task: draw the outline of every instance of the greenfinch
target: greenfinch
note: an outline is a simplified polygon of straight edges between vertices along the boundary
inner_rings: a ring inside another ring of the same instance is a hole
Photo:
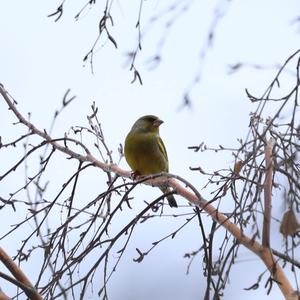
[[[157,117],[152,115],[148,115],[140,118],[134,123],[125,140],[125,157],[127,162],[133,171],[135,175],[145,175],[156,174],[162,172],[168,172],[169,170],[167,153],[163,142],[159,134],[159,126],[164,122]],[[173,195],[168,195],[167,199],[171,207],[178,207],[175,199]],[[169,193],[171,189],[165,186],[161,186],[160,188],[163,193]]]

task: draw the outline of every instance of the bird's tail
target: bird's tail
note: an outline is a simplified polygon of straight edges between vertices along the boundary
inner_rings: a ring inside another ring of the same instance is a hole
[[[178,207],[177,203],[174,196],[172,194],[167,196],[166,197],[171,208],[172,207]],[[170,191],[171,193],[171,189],[168,187],[160,187],[161,191],[165,194],[169,193]]]

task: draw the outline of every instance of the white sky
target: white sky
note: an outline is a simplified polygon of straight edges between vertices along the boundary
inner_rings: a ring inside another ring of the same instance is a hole
[[[126,60],[125,53],[135,48],[137,31],[135,25],[137,18],[139,1],[116,1],[112,13],[115,24],[112,33],[118,44],[118,50],[105,40],[101,41],[94,57],[94,76],[91,72],[88,63],[84,68],[82,60],[96,38],[98,20],[103,10],[101,6],[84,14],[76,23],[74,16],[85,1],[66,1],[65,16],[57,23],[46,17],[56,9],[54,1],[19,0],[0,3],[0,32],[1,40],[0,63],[0,81],[19,103],[18,108],[22,113],[32,112],[32,120],[38,127],[48,129],[54,112],[61,104],[62,96],[69,87],[77,99],[60,117],[55,128],[54,137],[60,136],[73,125],[87,125],[86,115],[90,113],[90,106],[94,100],[100,111],[100,117],[107,142],[113,151],[114,159],[118,158],[117,146],[122,143],[133,122],[143,114],[156,114],[164,120],[161,133],[167,147],[171,172],[190,180],[200,190],[207,179],[189,171],[189,166],[201,166],[207,170],[227,168],[233,164],[233,158],[207,153],[194,153],[187,150],[188,146],[199,144],[203,141],[211,146],[235,146],[237,138],[246,137],[249,112],[255,109],[249,102],[244,92],[246,88],[255,95],[260,95],[275,75],[275,68],[261,71],[246,67],[234,75],[228,76],[228,66],[240,62],[272,66],[283,63],[300,45],[299,27],[291,23],[300,14],[298,1],[259,0],[230,1],[224,17],[217,25],[212,48],[208,50],[202,70],[202,81],[192,90],[192,109],[179,110],[183,94],[200,68],[199,54],[205,43],[217,1],[194,1],[187,13],[178,18],[167,39],[162,54],[162,63],[151,72],[146,62],[155,54],[164,26],[163,21],[149,27],[136,63],[143,80],[143,85],[131,84],[132,75],[125,64]],[[136,238],[111,282],[111,299],[146,299],[145,294],[151,299],[183,299],[188,300],[201,299],[205,283],[202,274],[200,258],[196,259],[189,276],[185,275],[187,262],[183,257],[185,252],[196,250],[201,244],[201,239],[191,226],[173,241],[163,244],[153,252],[140,265],[131,261],[136,255],[134,248],[148,248],[151,243],[173,228],[173,219],[148,226],[136,231]],[[252,258],[247,250],[241,250],[251,260],[252,274],[245,274],[245,268],[250,265],[242,262],[235,265],[224,299],[270,299],[276,297],[278,290],[275,286],[272,296],[268,297],[262,287],[259,291],[244,292],[243,288],[255,283],[255,270],[263,270],[262,264]],[[6,127],[13,120],[4,103],[0,100],[0,134],[4,142],[19,134],[15,127]],[[142,18],[142,29],[147,26],[149,17],[161,11],[165,2],[148,0],[144,2]],[[7,196],[10,191],[23,184],[24,172],[18,172],[14,178],[0,183],[2,196]],[[19,157],[17,152],[0,152],[2,164],[1,173]],[[98,177],[86,178],[87,189],[98,190]],[[159,191],[146,187],[140,187],[140,191],[146,191],[149,199],[159,195]],[[60,178],[53,169],[52,187],[60,183]],[[16,244],[7,244],[8,249],[16,250]],[[178,199],[179,204],[185,204],[185,199]],[[122,167],[128,168],[123,160]],[[54,195],[57,190],[49,191]],[[204,196],[209,197],[204,189]]]

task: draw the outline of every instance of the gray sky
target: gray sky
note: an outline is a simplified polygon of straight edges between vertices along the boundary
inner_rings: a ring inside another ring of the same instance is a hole
[[[53,135],[58,138],[73,125],[88,125],[86,115],[90,113],[90,106],[94,100],[99,108],[102,125],[107,143],[113,151],[114,159],[118,159],[118,145],[122,143],[133,122],[143,114],[156,114],[165,121],[160,130],[167,149],[170,163],[170,171],[187,179],[200,190],[208,180],[188,170],[190,166],[200,166],[209,171],[233,166],[233,157],[204,153],[195,153],[187,150],[188,146],[199,144],[203,141],[210,146],[237,146],[236,139],[245,137],[248,130],[249,112],[255,108],[246,98],[245,87],[256,96],[261,95],[275,75],[276,65],[281,64],[299,47],[299,27],[291,23],[300,14],[298,1],[257,0],[231,1],[228,7],[221,5],[226,13],[217,25],[212,47],[208,49],[204,62],[198,58],[205,46],[208,29],[213,21],[215,7],[219,1],[194,1],[189,10],[178,19],[168,34],[162,53],[162,62],[156,69],[150,70],[148,60],[154,55],[162,35],[166,18],[149,27],[149,18],[160,13],[168,1],[144,1],[141,28],[147,30],[136,64],[144,82],[141,87],[137,82],[131,85],[132,75],[127,65],[125,53],[135,48],[137,32],[135,25],[138,13],[138,1],[116,1],[112,10],[115,23],[112,33],[118,44],[117,50],[106,39],[100,40],[94,58],[94,75],[88,63],[84,66],[82,59],[89,50],[97,35],[97,24],[103,8],[86,11],[78,22],[73,18],[82,5],[66,1],[65,14],[59,22],[46,17],[57,8],[53,1],[18,1],[0,3],[0,34],[1,38],[0,81],[19,103],[18,108],[23,113],[31,112],[31,119],[38,127],[48,129],[55,111],[61,104],[62,97],[68,88],[77,98],[58,120]],[[136,257],[135,247],[148,249],[153,241],[175,228],[176,220],[169,218],[140,227],[135,234],[135,238],[111,282],[111,299],[148,299],[183,299],[188,300],[201,299],[205,283],[202,273],[200,256],[193,264],[189,276],[185,275],[188,261],[182,257],[185,253],[197,249],[201,244],[198,230],[191,225],[174,239],[163,244],[155,250],[141,264],[133,263],[132,258]],[[272,296],[268,297],[262,287],[259,291],[244,292],[243,288],[252,285],[256,279],[255,273],[264,270],[263,265],[244,248],[245,260],[235,265],[224,299],[275,299],[279,299],[277,286],[272,291]],[[13,120],[4,103],[0,100],[1,128],[0,134],[5,141],[18,134],[18,128],[6,125]],[[192,108],[180,110],[183,95],[201,68],[201,82],[191,90]],[[24,182],[24,171],[19,171],[14,178],[1,183],[2,195],[6,195]],[[238,62],[263,65],[269,68],[262,70],[247,67],[235,74],[228,76],[228,66]],[[6,151],[1,153],[1,173],[22,153]],[[159,191],[148,187],[136,188],[136,199],[143,198],[150,200],[159,195]],[[83,181],[92,195],[99,188],[96,176],[92,174]],[[49,197],[55,194],[55,186],[60,184],[62,177],[53,169]],[[16,250],[15,239],[9,239],[6,245],[12,252]],[[177,199],[182,206],[186,203],[184,199]],[[124,159],[120,165],[128,169]],[[209,197],[208,191],[203,190],[204,197]],[[12,224],[10,215],[6,225]],[[14,217],[22,218],[22,212]],[[251,272],[244,272],[251,266]]]

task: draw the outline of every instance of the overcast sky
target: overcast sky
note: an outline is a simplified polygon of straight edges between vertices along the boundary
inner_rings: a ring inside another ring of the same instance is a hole
[[[170,163],[170,171],[189,180],[200,190],[208,180],[188,170],[190,166],[200,166],[209,171],[231,167],[234,161],[233,157],[189,151],[186,147],[204,142],[211,146],[237,146],[236,138],[243,138],[247,135],[250,111],[256,109],[246,98],[245,87],[256,96],[261,95],[275,75],[277,66],[283,63],[300,45],[300,26],[292,22],[300,16],[299,1],[257,0],[233,1],[193,1],[186,12],[175,17],[175,22],[169,31],[164,31],[168,15],[153,24],[149,21],[152,16],[160,15],[169,4],[177,1],[144,1],[140,28],[145,31],[142,47],[135,64],[141,75],[143,84],[131,83],[133,76],[128,67],[126,53],[136,48],[138,31],[135,26],[138,14],[139,1],[115,1],[112,12],[114,23],[112,33],[118,44],[117,50],[107,39],[100,39],[94,55],[94,75],[89,64],[82,61],[97,37],[99,16],[104,12],[100,2],[96,8],[85,11],[77,22],[74,17],[85,1],[66,1],[64,16],[57,22],[47,16],[55,10],[59,1],[18,0],[0,3],[0,34],[1,38],[0,65],[0,81],[17,101],[19,110],[23,113],[31,112],[31,119],[40,129],[49,129],[55,109],[61,106],[62,97],[67,89],[71,89],[71,94],[76,95],[76,99],[58,120],[52,136],[58,137],[75,125],[88,126],[86,116],[91,113],[90,106],[94,100],[99,109],[100,117],[107,143],[112,150],[114,159],[118,160],[118,145],[122,143],[133,122],[143,114],[155,114],[165,121],[161,128],[161,133],[167,149]],[[136,247],[148,249],[152,242],[175,228],[171,217],[139,229],[115,276],[111,281],[111,299],[183,299],[188,300],[201,299],[205,285],[200,256],[193,264],[189,276],[185,275],[188,261],[182,257],[187,252],[195,250],[201,246],[198,228],[190,226],[173,240],[163,244],[149,255],[141,265],[133,262]],[[265,270],[262,263],[243,249],[245,261],[241,260],[234,267],[230,283],[227,288],[224,299],[279,299],[278,288],[274,288],[269,298],[262,286],[258,291],[244,292],[243,288],[252,285],[256,279],[255,273]],[[1,128],[0,134],[5,141],[18,134],[16,127],[7,125],[14,121],[4,102],[0,100]],[[24,170],[12,178],[0,183],[2,196],[21,186],[24,180]],[[3,173],[12,161],[16,161],[21,152],[0,152]],[[216,7],[222,16],[215,26],[213,44],[206,50],[208,30],[214,22]],[[148,187],[140,187],[140,191],[136,191],[137,199],[146,193],[148,201],[159,195],[159,191]],[[150,60],[159,50],[158,44],[161,40],[165,41],[161,54],[161,63],[154,68]],[[250,65],[229,76],[229,66],[241,62]],[[87,189],[92,193],[98,189],[96,177],[86,179]],[[190,108],[182,108],[183,95],[189,90],[192,103]],[[7,241],[7,248],[16,251],[17,247],[13,238]],[[53,170],[51,182],[60,182],[60,176]],[[190,88],[195,77],[201,73],[201,79],[198,84]],[[1,234],[13,223],[11,216]],[[266,66],[261,70],[253,68],[251,64]],[[120,166],[129,169],[123,159]],[[184,199],[177,199],[182,206],[186,203]],[[253,268],[252,272],[244,272],[249,266]],[[200,59],[205,48],[206,56]],[[203,190],[205,197],[210,196]]]

